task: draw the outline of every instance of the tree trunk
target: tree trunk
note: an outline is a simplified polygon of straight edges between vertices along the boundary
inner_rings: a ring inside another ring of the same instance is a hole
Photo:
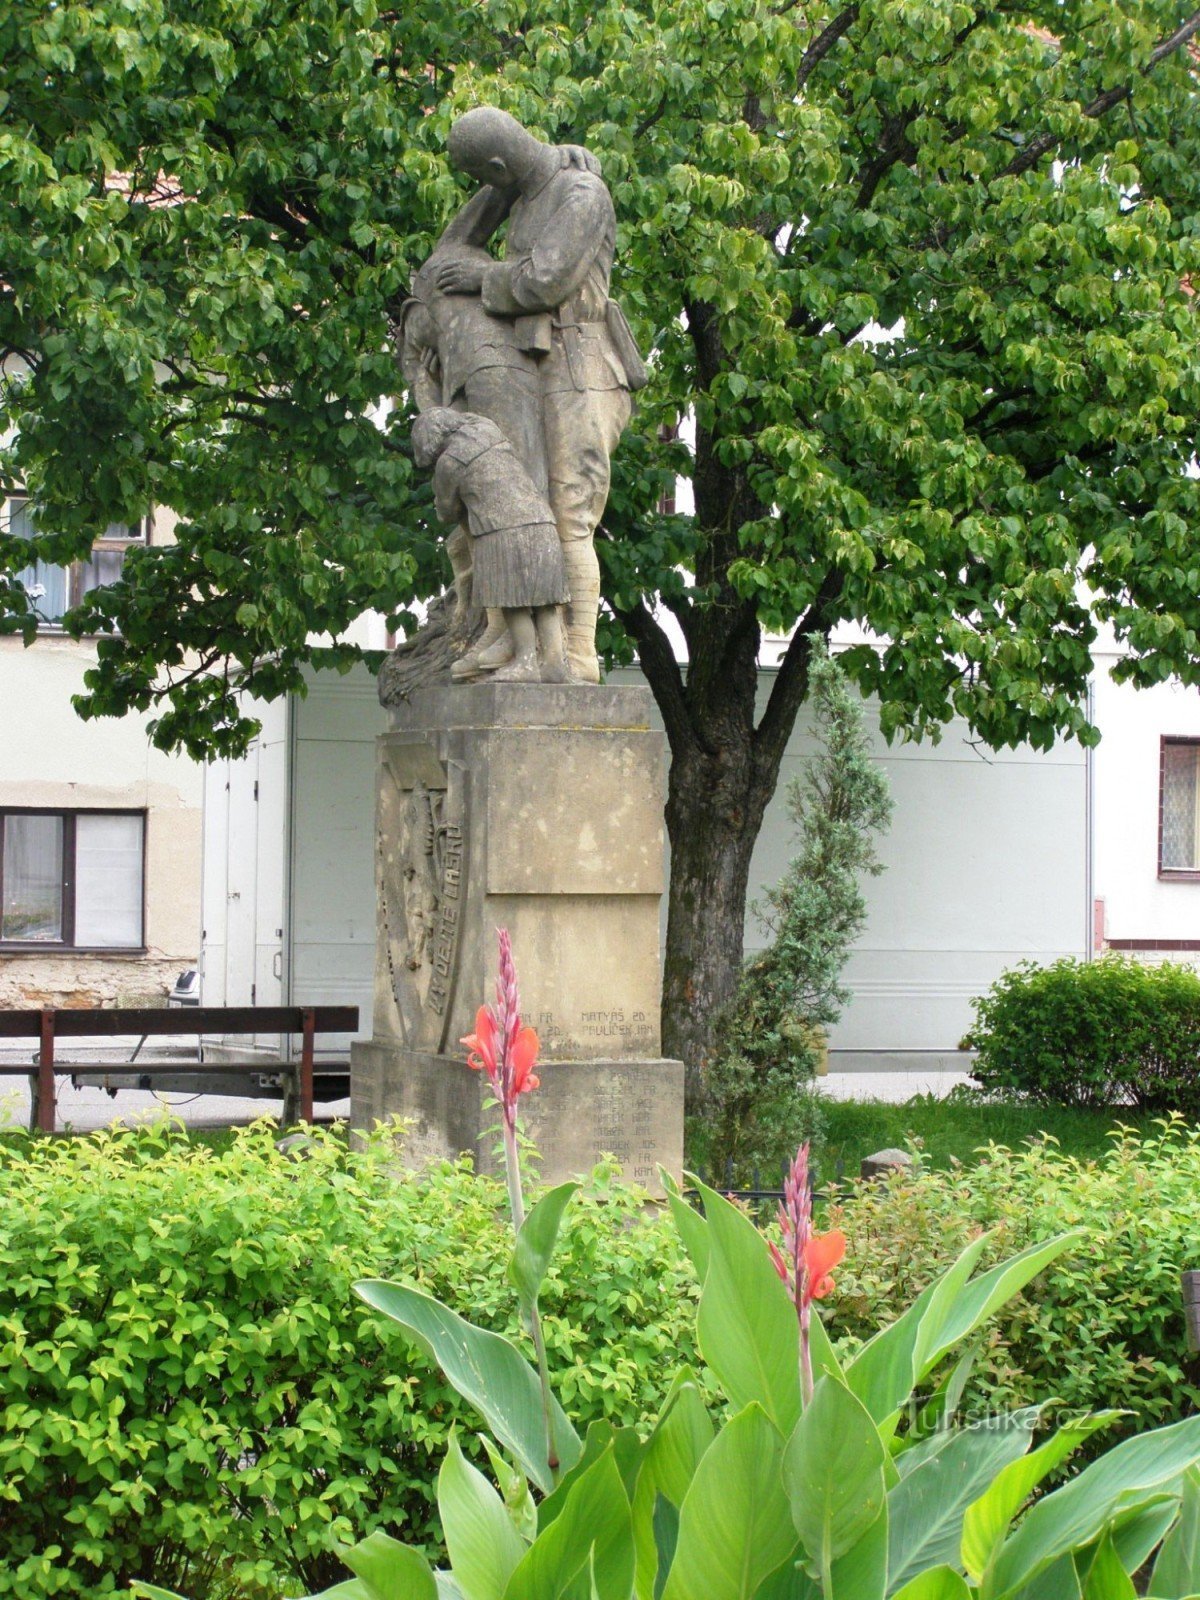
[[[669,772],[666,817],[671,855],[662,1016],[664,1056],[685,1062],[685,1094],[689,1109],[699,1105],[704,1062],[714,1017],[734,992],[743,962],[743,934],[751,857],[774,782],[765,785],[756,774],[750,752],[733,746],[706,755],[695,751],[675,754]]]

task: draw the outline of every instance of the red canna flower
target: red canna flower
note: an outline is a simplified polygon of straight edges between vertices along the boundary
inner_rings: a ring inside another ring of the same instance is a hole
[[[499,931],[500,959],[495,1006],[483,1005],[477,1011],[474,1032],[459,1041],[468,1048],[468,1066],[485,1071],[509,1129],[515,1128],[517,1099],[523,1093],[538,1088],[540,1081],[533,1070],[540,1045],[536,1030],[521,1025],[516,975],[509,935],[504,929]]]
[[[811,1308],[813,1300],[825,1298],[834,1288],[833,1271],[845,1256],[846,1238],[839,1229],[820,1236],[812,1231],[812,1203],[808,1169],[809,1147],[806,1142],[799,1149],[784,1183],[784,1200],[779,1209],[779,1220],[783,1235],[783,1250],[768,1240],[768,1251],[776,1271],[787,1288],[795,1306],[800,1326],[800,1367],[802,1392],[805,1403],[811,1398],[813,1387],[810,1340]]]

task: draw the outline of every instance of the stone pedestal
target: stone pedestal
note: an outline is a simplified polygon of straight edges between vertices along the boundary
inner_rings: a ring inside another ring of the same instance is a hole
[[[486,684],[422,689],[392,712],[392,729],[378,740],[377,835],[378,934],[373,1039],[352,1050],[352,1124],[361,1130],[397,1112],[413,1121],[405,1154],[418,1161],[469,1151],[481,1170],[495,1170],[497,1112],[486,1104],[486,1079],[466,1066],[460,1038],[473,1030],[476,1007],[494,998],[498,927],[511,931],[525,1021],[537,1028],[542,1044],[539,1090],[522,1098],[522,1122],[541,1152],[541,1176],[551,1182],[584,1173],[607,1151],[619,1157],[626,1175],[656,1190],[658,1164],[677,1174],[682,1164],[683,1068],[660,1057],[659,905],[663,888],[663,737],[649,727],[650,692],[639,688]]]

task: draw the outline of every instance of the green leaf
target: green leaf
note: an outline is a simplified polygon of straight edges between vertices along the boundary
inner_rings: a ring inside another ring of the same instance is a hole
[[[1032,1453],[1006,1466],[984,1492],[968,1507],[963,1523],[961,1558],[965,1570],[977,1583],[988,1568],[1015,1517],[1039,1483],[1095,1431],[1108,1425],[1123,1413],[1115,1411],[1105,1411],[1067,1423]]]
[[[887,1591],[889,1530],[888,1510],[886,1502],[882,1513],[855,1545],[834,1562],[827,1591],[821,1600],[884,1600]]]
[[[699,1282],[702,1286],[708,1273],[710,1254],[708,1225],[705,1219],[682,1195],[674,1178],[665,1169],[660,1168],[660,1179],[666,1193],[672,1216]]]
[[[1154,1566],[1149,1592],[1159,1600],[1184,1600],[1200,1591],[1200,1469],[1192,1468],[1185,1474],[1178,1520],[1163,1542]]]
[[[561,1221],[567,1206],[580,1185],[574,1181],[564,1183],[544,1194],[528,1213],[518,1233],[508,1269],[509,1280],[516,1289],[527,1318],[532,1313],[552,1257]]]
[[[894,1592],[893,1600],[971,1600],[971,1592],[963,1576],[954,1567],[943,1565],[930,1568],[913,1578],[900,1589]]]
[[[1122,1565],[1113,1547],[1111,1538],[1106,1536],[1101,1542],[1089,1569],[1083,1592],[1085,1600],[1136,1600],[1136,1591],[1132,1581]]]
[[[923,1320],[932,1307],[938,1321],[943,1314],[936,1309],[940,1297],[956,1295],[964,1287],[986,1246],[987,1236],[981,1236],[970,1243],[946,1272],[925,1290],[901,1316],[873,1336],[845,1367],[846,1384],[862,1401],[871,1415],[881,1426],[894,1416],[910,1395],[917,1379],[917,1351]]]
[[[826,1574],[834,1562],[856,1544],[879,1517],[886,1499],[885,1478],[886,1449],[876,1427],[861,1401],[839,1382],[825,1376],[816,1383],[812,1399],[787,1442],[783,1462],[783,1477],[789,1500],[792,1521],[810,1560],[810,1570]]]
[[[889,1495],[889,1585],[898,1588],[927,1568],[958,1561],[964,1518],[970,1504],[987,1491],[1002,1470],[1028,1453],[1039,1413],[1035,1408],[947,1432],[945,1445],[903,1477]]]
[[[1200,1462],[1200,1417],[1193,1417],[1167,1428],[1152,1431],[1122,1442],[1087,1468],[1080,1475],[1036,1504],[1003,1545],[982,1591],[986,1600],[999,1600],[1015,1592],[1062,1555],[1083,1547],[1103,1532],[1118,1512],[1157,1498],[1156,1490],[1170,1490],[1188,1469]]]
[[[682,1505],[675,1557],[663,1593],[663,1600],[752,1600],[759,1586],[792,1553],[795,1543],[780,1473],[783,1442],[761,1406],[752,1403],[736,1414],[701,1458]]]
[[[554,1488],[555,1474],[548,1463],[539,1380],[535,1371],[509,1341],[489,1331],[478,1329],[432,1297],[418,1290],[380,1280],[366,1280],[355,1284],[355,1290],[365,1302],[403,1326],[415,1343],[435,1360],[458,1393],[478,1410],[502,1444],[508,1448],[531,1481],[546,1494]],[[582,1445],[554,1397],[551,1398],[551,1426],[561,1469],[566,1471],[578,1459]]]
[[[610,1446],[598,1460],[575,1478],[559,1514],[536,1539],[513,1572],[505,1592],[507,1600],[575,1600],[577,1585],[582,1582],[584,1596],[594,1587],[599,1600],[629,1600],[633,1582],[634,1561],[629,1503],[616,1465],[615,1450]]]
[[[423,1554],[378,1530],[354,1546],[339,1548],[338,1555],[362,1583],[370,1600],[438,1600],[437,1587],[432,1570]]]
[[[648,1440],[632,1503],[633,1527],[637,1563],[635,1589],[639,1600],[655,1600],[665,1579],[654,1519],[659,1498],[680,1509],[700,1462],[713,1440],[714,1428],[695,1382],[681,1374],[676,1377],[656,1427]]]
[[[502,1600],[505,1588],[526,1547],[517,1532],[501,1498],[478,1470],[467,1462],[454,1435],[438,1475],[437,1497],[439,1513],[455,1579],[466,1600]]]
[[[750,1218],[712,1189],[698,1183],[708,1224],[709,1262],[697,1318],[697,1336],[704,1358],[716,1374],[732,1406],[739,1409],[756,1402],[786,1438],[792,1431],[800,1415],[799,1332],[795,1309],[772,1264],[765,1243]],[[830,1358],[822,1345],[822,1366]]]
[[[1082,1235],[1070,1232],[1032,1247],[972,1280],[970,1275],[987,1245],[986,1235],[971,1242],[952,1265],[897,1321],[871,1339],[846,1367],[846,1384],[859,1396],[880,1426],[889,1426],[916,1384],[927,1375],[953,1346],[963,1340]]]
[[[652,1517],[652,1529],[657,1565],[653,1585],[653,1600],[660,1600],[663,1592],[678,1543],[679,1513],[677,1506],[660,1492],[655,1495]]]

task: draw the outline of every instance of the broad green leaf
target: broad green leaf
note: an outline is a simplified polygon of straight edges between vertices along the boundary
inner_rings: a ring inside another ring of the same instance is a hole
[[[977,1582],[982,1578],[1015,1517],[1039,1483],[1062,1463],[1091,1434],[1123,1414],[1116,1411],[1105,1411],[1067,1423],[1048,1440],[1028,1455],[1006,1466],[982,1495],[968,1507],[963,1523],[961,1559],[966,1572]]]
[[[140,1580],[133,1580],[132,1587],[134,1595],[146,1597],[146,1600],[183,1600],[183,1598],[174,1592],[166,1590]],[[321,1600],[321,1597],[313,1597],[313,1600]],[[330,1595],[336,1591],[326,1591]]]
[[[880,1516],[886,1497],[884,1470],[886,1449],[876,1427],[861,1401],[837,1380],[825,1376],[817,1382],[812,1398],[786,1444],[782,1470],[793,1524],[808,1555],[810,1571],[826,1574],[835,1560],[845,1554]]]
[[[759,1586],[790,1555],[795,1543],[780,1473],[783,1441],[761,1407],[753,1403],[739,1412],[722,1430],[700,1460],[682,1505],[675,1557],[663,1594],[663,1600],[752,1600]]]
[[[985,1600],[997,1600],[1014,1593],[1062,1555],[1092,1542],[1119,1512],[1158,1497],[1156,1491],[1170,1490],[1188,1469],[1200,1462],[1200,1416],[1122,1442],[1068,1483],[1036,1503],[1003,1545],[983,1589]]]
[[[506,1511],[518,1533],[527,1543],[532,1541],[537,1531],[537,1509],[524,1474],[510,1463],[505,1455],[488,1435],[481,1433],[478,1437],[486,1450]]]
[[[552,1257],[560,1225],[567,1206],[579,1187],[578,1182],[566,1182],[545,1193],[529,1212],[518,1233],[508,1269],[509,1280],[516,1289],[524,1312],[528,1318],[535,1306]]]
[[[898,1589],[926,1568],[958,1562],[967,1507],[988,1489],[1000,1472],[1028,1452],[1040,1410],[1032,1409],[984,1421],[960,1430],[948,1430],[944,1447],[905,1475],[889,1495],[889,1586]]]
[[[436,1583],[431,1567],[422,1553],[378,1530],[354,1546],[339,1548],[339,1556],[361,1582],[371,1600],[438,1600]]]
[[[697,1184],[704,1200],[708,1228],[709,1262],[697,1318],[697,1337],[703,1356],[718,1378],[732,1406],[739,1410],[752,1403],[759,1403],[784,1437],[790,1434],[800,1416],[799,1333],[796,1311],[785,1288],[774,1269],[761,1234],[743,1212],[705,1185]],[[814,1366],[825,1370],[833,1359],[823,1328],[813,1339]]]
[[[827,1592],[821,1600],[884,1600],[887,1591],[889,1534],[888,1511],[886,1501],[881,1514],[854,1546],[834,1562]]]
[[[1136,1592],[1133,1583],[1114,1550],[1111,1538],[1105,1537],[1101,1542],[1088,1571],[1083,1592],[1085,1600],[1136,1600]]]
[[[627,1497],[632,1498],[647,1445],[634,1428],[615,1428],[607,1419],[597,1419],[589,1425],[581,1456],[571,1469],[561,1477],[553,1493],[545,1498],[537,1509],[537,1528],[543,1532],[562,1510],[575,1480],[607,1451],[612,1451]]]
[[[707,1221],[700,1214],[682,1195],[673,1177],[661,1167],[660,1175],[675,1225],[690,1259],[698,1281],[703,1286],[708,1270],[710,1252]]]
[[[969,1244],[942,1277],[927,1287],[912,1305],[895,1321],[875,1334],[844,1368],[847,1386],[860,1398],[875,1421],[883,1426],[908,1399],[916,1381],[916,1355],[923,1319],[937,1296],[956,1294],[962,1289],[986,1247],[987,1236],[981,1236]]]
[[[1179,1517],[1165,1539],[1155,1562],[1149,1592],[1159,1600],[1183,1600],[1200,1592],[1200,1469],[1192,1468],[1184,1476]]]
[[[449,1383],[478,1411],[534,1484],[546,1494],[554,1487],[555,1475],[548,1462],[539,1380],[535,1371],[508,1339],[477,1328],[424,1292],[381,1280],[365,1280],[354,1285],[362,1300],[403,1326],[413,1341],[440,1365]],[[551,1423],[561,1470],[567,1470],[577,1460],[582,1446],[568,1419],[552,1396]]]
[[[970,1275],[987,1245],[986,1235],[971,1242],[944,1275],[927,1288],[906,1313],[870,1340],[846,1367],[846,1381],[881,1426],[889,1426],[916,1384],[958,1343],[964,1339],[1081,1236],[1072,1232],[1032,1247],[972,1280]]]
[[[588,1595],[594,1587],[599,1600],[629,1600],[633,1583],[633,1554],[629,1505],[611,1445],[588,1469],[576,1477],[558,1515],[530,1546],[511,1576],[505,1592],[507,1600],[575,1600],[576,1594]]]
[[[1033,1246],[975,1278],[944,1305],[941,1297],[936,1295],[921,1326],[916,1349],[916,1374],[918,1380],[930,1371],[946,1353],[980,1326],[1045,1268],[1085,1236],[1081,1231],[1071,1231]]]
[[[971,1600],[971,1592],[963,1576],[953,1566],[943,1565],[930,1568],[910,1580],[900,1589],[894,1592],[893,1600]]]
[[[1118,1512],[1108,1531],[1115,1552],[1126,1572],[1136,1574],[1146,1565],[1154,1551],[1158,1548],[1179,1514],[1180,1497],[1177,1493],[1169,1492],[1141,1503],[1131,1510]]]
[[[633,1525],[637,1564],[635,1588],[639,1600],[655,1600],[659,1579],[665,1582],[666,1572],[661,1570],[654,1518],[658,1498],[662,1498],[679,1510],[702,1457],[712,1443],[714,1429],[696,1384],[676,1378],[662,1414],[647,1444],[632,1503]]]
[[[453,1434],[438,1477],[437,1496],[439,1514],[454,1577],[466,1600],[501,1600],[511,1575],[527,1548],[518,1534],[499,1494],[464,1457]]]
[[[789,1556],[760,1586],[755,1595],[755,1600],[822,1600],[818,1585],[804,1570],[800,1564],[803,1552],[798,1544]]]
[[[661,1600],[678,1542],[679,1514],[677,1506],[660,1492],[655,1495],[654,1505],[651,1519],[657,1566],[653,1583],[653,1600]]]

